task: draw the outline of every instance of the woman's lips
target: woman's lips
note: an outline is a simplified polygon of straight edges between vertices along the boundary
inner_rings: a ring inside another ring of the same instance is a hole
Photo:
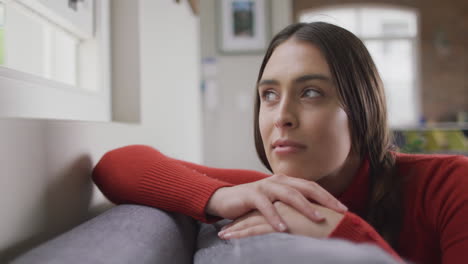
[[[294,146],[278,146],[273,148],[273,152],[277,154],[291,154],[300,152],[304,150],[305,148],[298,147]]]
[[[272,146],[273,148],[273,152],[277,154],[291,154],[300,152],[305,150],[306,146],[298,142],[296,142],[291,140],[279,139],[274,142]]]

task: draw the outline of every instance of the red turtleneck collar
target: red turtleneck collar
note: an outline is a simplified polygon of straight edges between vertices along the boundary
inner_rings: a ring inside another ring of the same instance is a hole
[[[369,159],[364,159],[356,173],[351,183],[348,187],[342,194],[338,196],[338,199],[349,208],[350,211],[361,215],[365,213],[367,209],[367,204],[369,193]]]

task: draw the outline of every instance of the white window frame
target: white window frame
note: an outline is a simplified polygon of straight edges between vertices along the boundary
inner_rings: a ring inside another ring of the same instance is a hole
[[[30,118],[76,120],[93,121],[111,121],[111,84],[110,43],[110,4],[109,0],[95,0],[95,42],[97,40],[99,59],[98,71],[96,75],[99,78],[96,91],[88,91],[80,87],[76,87],[8,68],[0,66],[0,118]]]

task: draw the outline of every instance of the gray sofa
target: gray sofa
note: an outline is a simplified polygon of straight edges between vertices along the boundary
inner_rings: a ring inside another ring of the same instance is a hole
[[[170,213],[153,208],[137,205],[119,205],[59,236],[37,247],[15,259],[12,264],[35,263],[57,264],[62,263],[70,264],[85,263],[109,263],[116,264],[130,263],[134,264],[159,263],[181,264],[196,263],[204,264],[217,263],[229,264],[234,263],[281,263],[300,264],[323,263],[327,264],[336,263],[396,263],[394,259],[375,246],[363,244],[358,245],[342,240],[331,239],[323,240],[283,233],[277,233],[229,241],[220,240],[216,234],[223,225],[230,221],[224,220],[212,225],[203,224],[183,215]]]

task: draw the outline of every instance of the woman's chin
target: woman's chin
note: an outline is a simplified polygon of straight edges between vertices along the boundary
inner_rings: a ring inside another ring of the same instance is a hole
[[[314,173],[309,170],[299,170],[298,171],[297,166],[280,166],[272,171],[276,174],[280,174],[292,177],[297,178],[308,180],[315,181],[319,180],[321,177],[315,173]]]

